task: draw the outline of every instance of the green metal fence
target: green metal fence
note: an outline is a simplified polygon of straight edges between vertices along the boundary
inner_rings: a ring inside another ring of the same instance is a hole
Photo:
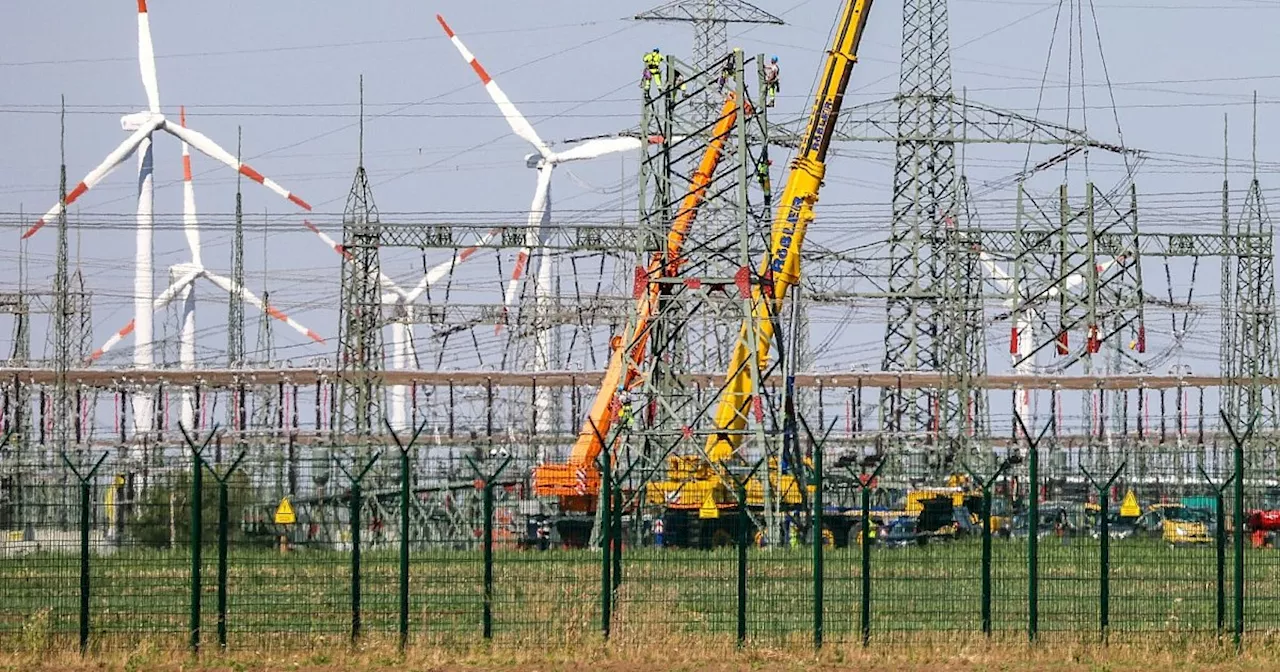
[[[529,465],[486,444],[461,448],[433,445],[414,436],[356,455],[317,450],[308,458],[269,456],[210,442],[211,432],[150,450],[44,455],[30,460],[4,459],[0,521],[0,646],[122,648],[147,643],[197,649],[216,647],[300,648],[357,641],[450,645],[486,639],[527,644],[569,644],[604,637],[645,642],[679,642],[682,637],[775,645],[878,644],[924,637],[1028,639],[1065,635],[1085,639],[1148,637],[1157,633],[1235,640],[1280,627],[1280,553],[1268,535],[1245,526],[1249,510],[1274,508],[1274,454],[1248,437],[1150,446],[1146,452],[1101,456],[1062,443],[1046,428],[1035,437],[1024,431],[1012,448],[951,470],[967,472],[977,508],[948,535],[902,534],[913,517],[892,510],[889,481],[909,482],[911,452],[890,447],[872,458],[825,465],[821,446],[813,446],[805,481],[815,485],[789,534],[772,544],[743,509],[725,509],[721,536],[697,549],[657,544],[654,516],[624,484],[607,481],[614,496],[597,514],[595,548],[565,548],[529,487]],[[1196,518],[1136,530],[1132,517],[1088,513],[1119,508],[1133,491],[1151,521],[1172,505],[1196,511]]]

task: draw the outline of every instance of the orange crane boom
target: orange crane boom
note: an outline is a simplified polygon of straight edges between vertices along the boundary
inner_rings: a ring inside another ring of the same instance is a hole
[[[599,475],[595,462],[603,448],[602,439],[607,436],[618,416],[617,394],[621,391],[634,389],[640,382],[640,369],[647,355],[647,347],[653,319],[658,309],[661,285],[655,280],[678,276],[683,262],[682,249],[700,207],[705,200],[712,179],[723,156],[725,144],[737,121],[740,106],[733,93],[727,96],[707,147],[668,232],[666,250],[656,254],[643,274],[637,268],[637,285],[647,281],[647,288],[637,296],[636,316],[623,335],[613,337],[610,360],[595,399],[576,439],[567,464],[543,464],[534,469],[534,488],[537,495],[566,497],[595,495],[599,487]]]

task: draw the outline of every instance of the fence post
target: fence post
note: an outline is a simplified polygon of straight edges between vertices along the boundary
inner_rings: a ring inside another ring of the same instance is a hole
[[[1119,477],[1126,467],[1128,463],[1122,463],[1106,482],[1100,485],[1087,470],[1081,467],[1082,472],[1094,487],[1097,493],[1100,507],[1100,574],[1099,599],[1100,634],[1103,641],[1107,641],[1109,624],[1109,584],[1110,564],[1109,549],[1108,492],[1115,480]]]
[[[860,547],[861,570],[860,601],[860,626],[862,647],[869,646],[871,630],[871,551],[870,528],[870,490],[860,481],[861,540]]]
[[[1219,638],[1225,633],[1226,598],[1225,591],[1225,560],[1226,542],[1224,499],[1224,491],[1234,480],[1234,475],[1225,481],[1221,485],[1214,483],[1202,466],[1198,466],[1200,473],[1214,493],[1215,507],[1216,597],[1216,628]]]
[[[866,475],[864,466],[863,472],[855,478],[859,486],[860,492],[861,516],[861,591],[860,622],[862,646],[869,646],[871,630],[871,609],[872,595],[871,572],[871,549],[873,542],[871,535],[870,505],[871,485],[876,482],[878,475],[886,463],[882,458],[870,475]]]
[[[198,447],[185,426],[179,422],[179,428],[192,455],[192,472],[189,527],[191,563],[190,586],[191,596],[190,600],[189,647],[194,654],[199,652],[201,632],[201,602],[202,524],[202,483],[204,463],[202,453],[216,433],[216,425],[213,431],[209,432]]]
[[[1234,594],[1235,618],[1234,643],[1238,650],[1242,645],[1244,626],[1244,604],[1245,600],[1244,585],[1245,576],[1244,557],[1245,516],[1244,511],[1244,485],[1243,468],[1244,458],[1243,443],[1237,441],[1234,452],[1234,475],[1235,486],[1233,510],[1234,526]],[[1252,432],[1252,423],[1248,431]]]
[[[823,479],[824,475],[823,458],[823,445],[838,421],[838,418],[832,420],[820,440],[816,439],[803,416],[797,414],[797,419],[807,435],[812,446],[814,493],[811,532],[813,552],[814,602],[813,625],[813,638],[815,648],[822,648],[824,636],[824,602],[825,586],[824,551],[822,543],[823,515],[824,510],[823,497]]]
[[[354,476],[338,462],[338,466],[348,478],[351,483],[349,510],[352,546],[351,561],[351,641],[354,646],[359,638],[362,624],[361,611],[361,529],[360,512],[362,508],[362,480],[381,455],[381,451],[373,454],[363,468]]]
[[[1013,462],[1007,458],[1000,465],[994,474],[985,479],[972,470],[965,466],[971,477],[982,489],[981,515],[983,520],[982,533],[981,566],[980,570],[981,580],[981,598],[980,603],[982,632],[989,638],[992,633],[992,618],[991,613],[992,591],[991,571],[992,557],[992,534],[990,522],[991,512],[991,488],[994,483]]]
[[[90,579],[89,542],[91,523],[91,484],[100,466],[107,456],[106,451],[102,454],[87,473],[83,476],[63,451],[61,455],[64,463],[68,466],[79,482],[80,498],[80,561],[79,574],[80,584],[79,607],[79,648],[82,656],[87,653],[90,627]]]
[[[743,477],[733,477],[738,505],[738,514],[736,522],[737,532],[737,565],[736,569],[737,599],[737,646],[744,646],[747,634],[747,570],[748,530],[750,521],[747,501],[746,486],[768,457],[759,462]],[[766,478],[768,478],[768,472],[766,467]]]
[[[601,452],[601,474],[599,504],[602,508],[600,520],[602,536],[601,545],[602,555],[601,564],[601,627],[603,636],[607,639],[610,633],[611,619],[611,602],[612,582],[611,578],[612,518],[612,481],[610,448],[606,445]]]
[[[624,507],[622,487],[612,487],[614,505],[612,509],[614,530],[612,536],[613,543],[612,560],[612,584],[615,594],[622,581],[622,563],[624,535],[624,530],[622,522]],[[616,479],[619,484],[624,480],[621,475]]]
[[[1254,430],[1254,425],[1257,419],[1256,413],[1250,421],[1244,437],[1240,438],[1225,412],[1220,410],[1220,416],[1233,441],[1234,475],[1233,530],[1234,562],[1234,627],[1233,640],[1238,651],[1242,645],[1244,626],[1244,582],[1245,578],[1244,567],[1244,443],[1248,441]]]
[[[384,424],[400,451],[400,524],[399,567],[399,592],[398,647],[402,653],[408,644],[409,594],[409,502],[411,486],[410,481],[411,472],[409,454],[427,424],[425,419],[414,432],[408,444],[403,443],[389,421],[384,416]]]
[[[495,481],[512,460],[511,456],[504,451],[504,461],[491,473],[483,471],[468,455],[467,460],[477,477],[482,483],[482,492],[484,519],[483,528],[483,606],[482,621],[483,637],[487,640],[492,638],[493,572],[493,529],[494,507],[493,489]]]
[[[813,462],[814,490],[811,532],[813,552],[814,601],[813,624],[813,637],[815,649],[822,647],[824,636],[824,581],[825,577],[824,560],[824,550],[821,540],[824,507],[823,500],[823,468],[823,447],[820,442],[813,445]]]
[[[239,455],[224,473],[220,475],[211,466],[210,470],[219,484],[218,525],[218,565],[217,588],[217,628],[219,647],[225,650],[227,643],[227,610],[229,501],[227,481],[248,453],[242,450]]]
[[[1055,424],[1057,418],[1051,418],[1049,422],[1033,441],[1020,415],[1015,412],[1015,422],[1027,444],[1029,489],[1031,496],[1028,509],[1028,627],[1028,642],[1034,642],[1038,634],[1038,553],[1039,499],[1038,446],[1045,435]]]

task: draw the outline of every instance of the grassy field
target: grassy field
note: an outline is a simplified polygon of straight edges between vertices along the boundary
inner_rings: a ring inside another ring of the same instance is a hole
[[[301,550],[288,553],[233,548],[228,571],[228,641],[234,649],[293,651],[344,649],[351,626],[350,555],[345,553]],[[693,641],[709,647],[732,646],[737,627],[736,554],[732,551],[626,550],[614,614],[612,643],[626,647],[650,642]],[[973,641],[981,626],[980,545],[974,540],[903,549],[872,550],[872,646],[900,641]],[[1109,614],[1112,643],[1137,644],[1157,640],[1214,642],[1217,622],[1215,553],[1212,547],[1171,548],[1153,541],[1126,540],[1112,543]],[[600,554],[583,551],[503,551],[495,553],[494,641],[543,651],[597,641],[600,621]],[[191,598],[190,557],[185,551],[127,550],[91,558],[91,627],[95,645],[102,650],[131,650],[144,644],[162,649],[181,648],[187,640]],[[79,557],[70,553],[0,558],[0,644],[0,650],[74,650],[79,611]],[[478,551],[414,551],[410,564],[410,636],[416,647],[470,647],[481,641],[483,564]],[[812,551],[802,550],[750,550],[748,558],[748,636],[754,646],[805,650],[813,635]],[[1046,638],[1085,644],[1098,641],[1100,574],[1098,542],[1076,539],[1067,544],[1045,539],[1040,550],[1040,629]],[[996,639],[1007,644],[1025,641],[1028,580],[1025,542],[996,540],[993,548],[992,623]],[[861,558],[857,547],[826,551],[824,593],[826,638],[834,644],[860,642]],[[393,548],[365,551],[362,574],[362,625],[371,642],[394,639],[398,620],[398,557]],[[1246,549],[1246,625],[1251,634],[1280,629],[1280,551]],[[216,567],[214,550],[206,548],[201,578],[203,642],[216,643]],[[1233,623],[1232,557],[1227,549],[1226,623]]]
[[[608,644],[595,640],[569,648],[537,649],[510,647],[464,648],[416,647],[402,656],[391,646],[376,644],[352,650],[345,647],[299,652],[278,652],[268,648],[204,653],[197,657],[184,651],[151,647],[89,655],[85,659],[70,653],[47,655],[0,651],[0,671],[65,670],[73,672],[146,670],[160,672],[223,671],[248,672],[286,670],[305,672],[386,672],[408,670],[491,670],[496,672],[555,671],[643,672],[673,670],[693,672],[770,671],[821,672],[850,669],[901,672],[1002,670],[1009,672],[1098,672],[1109,670],[1176,670],[1216,672],[1277,669],[1280,657],[1274,646],[1258,644],[1238,652],[1230,646],[1185,644],[1155,645],[1147,643],[1102,645],[1060,642],[1037,645],[988,643],[957,637],[945,641],[899,647],[828,646],[816,653],[811,647],[750,647],[743,649],[705,644],[692,639],[675,640],[663,647]]]

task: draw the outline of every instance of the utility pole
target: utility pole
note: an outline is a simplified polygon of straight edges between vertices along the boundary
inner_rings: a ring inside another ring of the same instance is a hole
[[[245,325],[244,302],[241,294],[233,292],[229,297],[228,312],[228,335],[227,358],[229,368],[239,368],[245,366]],[[242,214],[242,197],[240,173],[237,171],[234,219],[234,232],[232,250],[232,279],[236,286],[245,287],[244,266],[244,235]],[[237,152],[237,161],[241,159],[242,145],[242,132],[238,127]]]
[[[72,356],[73,317],[73,309],[70,292],[68,227],[66,211],[65,118],[65,98],[63,98],[60,116],[60,170],[59,201],[63,207],[59,208],[57,223],[57,250],[55,258],[54,299],[55,304],[53,325],[55,348],[54,354],[55,386],[52,403],[53,435],[52,445],[54,450],[66,452],[69,448],[70,424],[75,412],[69,388],[68,373]]]

